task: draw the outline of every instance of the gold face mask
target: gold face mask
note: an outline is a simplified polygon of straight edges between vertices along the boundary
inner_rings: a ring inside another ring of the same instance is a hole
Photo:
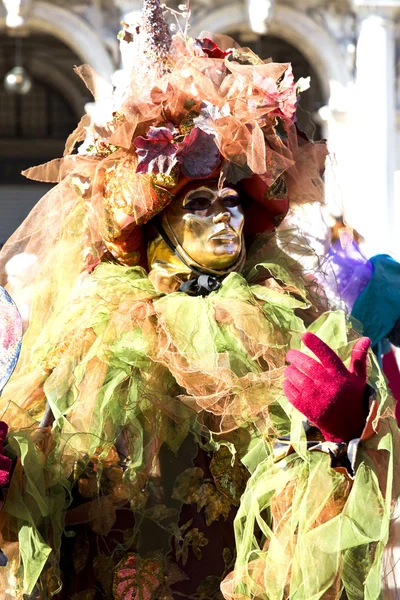
[[[179,252],[190,265],[202,267],[207,271],[212,272],[224,271],[228,269],[238,261],[243,249],[243,239],[242,234],[244,222],[244,215],[241,207],[239,194],[234,188],[225,186],[219,189],[217,181],[205,183],[201,186],[197,181],[190,184],[183,189],[163,212],[162,217],[162,223],[164,230]]]

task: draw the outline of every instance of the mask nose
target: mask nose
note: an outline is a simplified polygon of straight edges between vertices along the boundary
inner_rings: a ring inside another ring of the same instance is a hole
[[[213,221],[215,224],[222,223],[226,223],[230,221],[231,216],[229,212],[227,211],[222,211],[213,217]]]

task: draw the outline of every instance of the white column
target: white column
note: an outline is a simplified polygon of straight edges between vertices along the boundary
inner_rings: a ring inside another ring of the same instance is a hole
[[[141,13],[143,1],[141,0],[114,0],[120,12],[120,21],[133,25],[140,22]],[[131,65],[129,57],[129,44],[121,42],[120,46],[121,54],[121,62],[120,69],[130,70],[132,65]]]
[[[116,89],[123,97],[123,92],[129,83],[130,79],[130,75],[133,65],[133,55],[131,51],[131,44],[121,40],[120,43],[120,64],[119,68],[114,74],[113,79],[113,83]],[[120,21],[132,26],[140,22],[142,6],[142,0],[115,0],[115,3],[119,10]]]
[[[396,122],[395,99],[395,39],[394,24],[391,11],[372,7],[364,10],[361,15],[359,37],[357,47],[357,72],[355,88],[354,119],[355,128],[354,161],[354,177],[351,186],[353,199],[346,207],[349,222],[367,239],[363,250],[370,256],[377,253],[396,252],[394,208],[394,187]]]
[[[6,10],[6,23],[7,27],[12,28],[17,28],[23,26],[28,12],[31,4],[30,0],[3,0],[3,4]]]
[[[266,34],[268,29],[268,24],[272,17],[275,6],[275,0],[246,0],[249,24],[252,31],[258,34]]]

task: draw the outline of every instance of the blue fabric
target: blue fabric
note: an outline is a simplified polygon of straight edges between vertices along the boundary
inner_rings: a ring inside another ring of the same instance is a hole
[[[364,335],[370,338],[372,343],[372,348],[382,341],[393,328],[397,320],[400,316],[400,264],[388,255],[376,255],[370,259],[374,269],[373,275],[369,283],[359,295],[354,304],[353,309],[351,314],[363,324]]]

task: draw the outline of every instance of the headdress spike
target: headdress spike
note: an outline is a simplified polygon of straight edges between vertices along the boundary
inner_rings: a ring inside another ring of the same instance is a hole
[[[159,65],[161,70],[165,70],[165,66],[172,42],[171,34],[163,13],[162,7],[159,0],[144,0],[142,11],[141,36],[142,48],[148,62]]]

